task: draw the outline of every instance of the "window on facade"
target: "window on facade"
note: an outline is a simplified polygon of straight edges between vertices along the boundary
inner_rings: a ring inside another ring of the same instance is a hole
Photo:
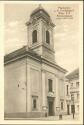
[[[33,109],[36,109],[36,99],[34,99],[33,102]]]
[[[52,80],[50,79],[48,79],[49,88],[49,92],[52,92]]]
[[[75,113],[75,105],[71,105],[71,113]]]
[[[71,100],[74,101],[74,94],[71,94]]]
[[[50,35],[49,31],[46,31],[46,43],[48,43],[49,45],[50,41]]]
[[[79,93],[77,93],[77,99],[79,99]]]
[[[35,43],[37,42],[37,31],[35,29],[32,34],[32,42]]]
[[[32,109],[35,110],[37,109],[37,97],[33,97],[32,100]]]
[[[61,102],[61,110],[63,110],[63,102]]]
[[[79,105],[77,105],[77,109],[79,112]]]
[[[67,96],[69,93],[69,86],[67,85],[66,87],[67,91]]]
[[[76,86],[78,89],[79,86],[79,82],[76,82]]]

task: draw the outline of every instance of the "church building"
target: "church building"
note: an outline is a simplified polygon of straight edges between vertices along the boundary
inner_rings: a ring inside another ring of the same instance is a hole
[[[37,8],[31,13],[29,21],[26,24],[27,28],[28,40],[28,45],[6,55],[5,54],[4,61],[4,89],[4,110],[5,118],[18,118],[37,117],[41,117],[57,115],[60,113],[64,113],[65,103],[65,88],[64,81],[66,70],[59,66],[55,61],[54,38],[53,40],[53,30],[55,26],[52,21],[50,16],[46,10],[45,12],[45,9],[40,6]]]

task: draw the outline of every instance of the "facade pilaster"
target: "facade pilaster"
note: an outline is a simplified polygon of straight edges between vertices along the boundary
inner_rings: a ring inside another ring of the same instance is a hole
[[[46,110],[46,73],[43,69],[42,71],[42,109],[45,110]]]
[[[31,65],[27,64],[27,112],[30,112],[31,110],[31,106],[32,108],[31,103],[31,85],[30,76],[31,78],[30,73],[30,66]]]
[[[56,112],[59,112],[60,108],[60,99],[59,86],[59,79],[57,75],[56,78],[56,97],[55,101],[56,107]]]

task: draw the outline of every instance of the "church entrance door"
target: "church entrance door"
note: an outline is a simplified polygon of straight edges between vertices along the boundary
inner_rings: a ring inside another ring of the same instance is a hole
[[[53,98],[49,98],[48,101],[48,114],[49,116],[53,116],[54,114],[54,99]]]

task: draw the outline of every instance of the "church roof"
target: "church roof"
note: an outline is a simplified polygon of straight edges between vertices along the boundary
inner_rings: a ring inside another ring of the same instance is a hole
[[[19,49],[4,56],[4,64],[6,65],[20,59],[24,57],[29,57],[40,62],[41,63],[46,63],[46,64],[51,66],[63,72],[64,73],[68,72],[67,71],[55,63],[49,60],[42,57],[36,53],[32,50],[30,49],[26,46],[23,47]]]
[[[30,20],[27,22],[26,23],[27,26],[31,24],[32,22],[36,20],[36,21],[41,18],[42,19],[46,21],[48,23],[53,27],[56,25],[52,22],[52,21],[49,14],[48,13],[40,4],[36,9],[33,10],[30,16]]]
[[[80,77],[79,76],[79,68],[76,69],[70,73],[65,77],[68,79],[72,79]]]
[[[45,13],[50,19],[49,13],[48,15],[47,11],[45,11],[43,7],[42,7],[40,3],[39,7],[38,7],[34,10],[33,11],[31,14],[31,16],[32,16],[41,11],[41,12]]]
[[[10,60],[22,55],[29,54],[27,55],[33,56],[39,59],[42,58],[32,50],[28,48],[25,46],[21,48],[17,50],[16,50],[13,52],[6,55],[5,54],[4,61],[5,62],[10,61]]]

